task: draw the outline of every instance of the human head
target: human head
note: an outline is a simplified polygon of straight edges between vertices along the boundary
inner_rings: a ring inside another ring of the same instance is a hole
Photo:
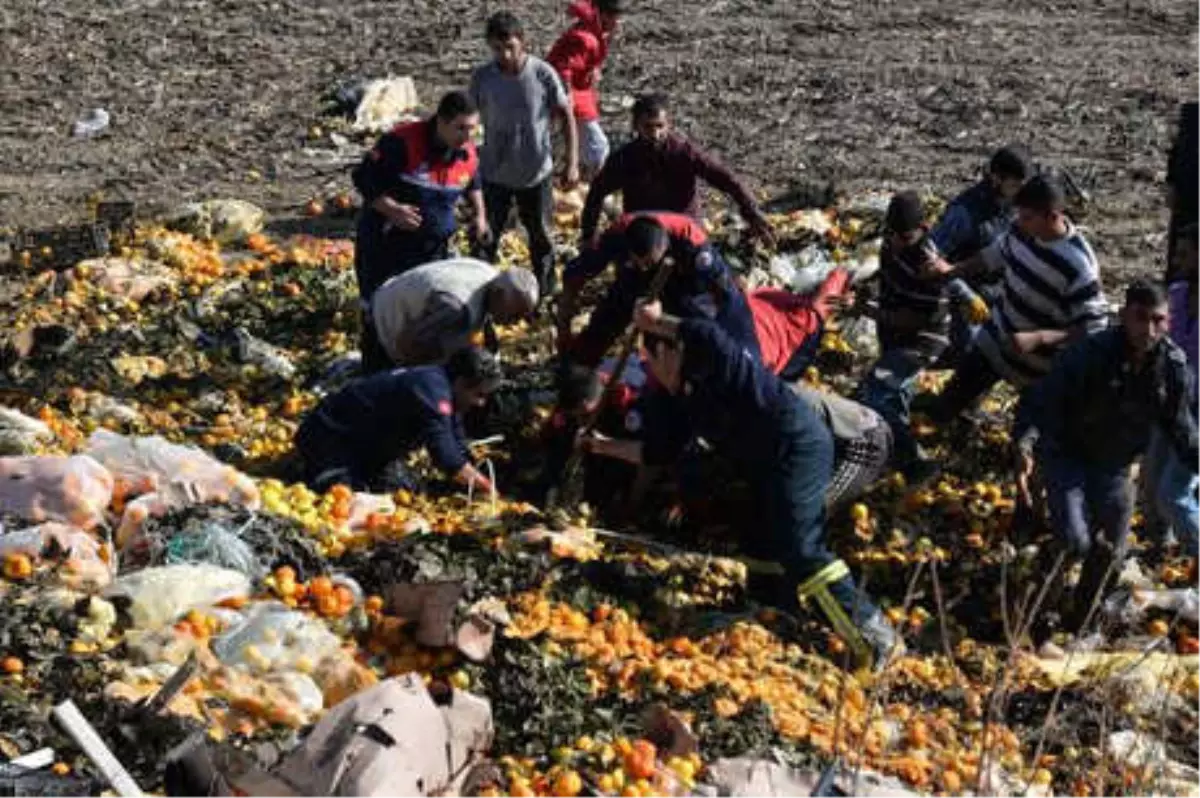
[[[1173,279],[1184,279],[1194,284],[1200,276],[1200,242],[1198,236],[1200,225],[1192,223],[1180,230],[1177,236],[1174,253],[1174,260],[1170,265],[1170,272]]]
[[[618,26],[620,16],[624,13],[625,10],[621,0],[592,0],[597,13],[601,28],[605,33],[610,34],[615,32]]]
[[[1005,200],[1012,201],[1022,186],[1033,175],[1033,166],[1028,151],[1021,145],[1008,145],[997,151],[990,160],[988,170],[988,178],[995,191]]]
[[[508,11],[501,11],[494,14],[487,20],[485,32],[486,41],[501,69],[507,72],[517,72],[524,62],[526,52],[524,38],[525,34],[523,25],[515,15]]]
[[[677,394],[682,386],[683,343],[650,333],[644,333],[642,337],[645,359],[650,372],[657,382],[670,394]]]
[[[436,114],[437,135],[439,139],[452,149],[460,149],[473,137],[479,121],[478,110],[468,94],[462,91],[452,91],[441,97]]]
[[[670,131],[670,125],[668,113],[668,104],[666,96],[660,93],[643,94],[637,98],[632,108],[632,122],[635,134],[639,137],[656,144],[663,143]]]
[[[1124,305],[1120,314],[1121,324],[1130,350],[1138,355],[1150,352],[1167,333],[1169,320],[1167,293],[1161,285],[1144,279],[1137,279],[1126,288]]]
[[[911,245],[919,241],[924,231],[925,214],[923,205],[916,191],[903,191],[894,195],[889,204],[885,218],[885,230],[891,245],[901,247]]]
[[[1048,240],[1060,237],[1066,232],[1065,194],[1057,179],[1044,175],[1037,175],[1028,180],[1017,193],[1013,201],[1017,214],[1017,225],[1023,233],[1037,239]]]
[[[482,348],[471,346],[455,352],[446,363],[445,370],[452,386],[455,407],[460,409],[483,406],[488,396],[498,388],[502,379],[502,371],[498,360],[493,354]]]
[[[647,270],[662,261],[670,246],[670,238],[665,228],[654,218],[647,216],[637,216],[629,223],[624,232],[627,249],[634,267]]]
[[[511,324],[530,315],[536,310],[539,298],[539,288],[536,276],[529,269],[514,267],[502,272],[492,281],[487,301],[488,311],[498,324]]]
[[[560,409],[569,416],[578,417],[591,411],[599,401],[603,393],[603,383],[595,369],[576,364],[569,364],[559,376],[558,400]]]

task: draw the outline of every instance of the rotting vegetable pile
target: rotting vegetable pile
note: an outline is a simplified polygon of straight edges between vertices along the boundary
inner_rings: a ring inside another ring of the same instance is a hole
[[[21,253],[5,346],[0,439],[11,458],[33,456],[43,493],[33,502],[0,489],[4,578],[0,586],[0,752],[10,758],[50,744],[59,792],[95,792],[100,775],[47,720],[52,704],[72,697],[145,789],[162,788],[163,753],[197,728],[220,740],[290,740],[327,709],[382,677],[409,672],[486,696],[492,703],[498,773],[485,794],[685,794],[712,782],[712,766],[720,757],[763,757],[810,769],[833,761],[897,777],[918,792],[1103,793],[1177,789],[1180,769],[1197,765],[1197,626],[1178,604],[1145,607],[1145,597],[1195,584],[1195,565],[1146,543],[1136,546],[1137,573],[1122,573],[1126,601],[1104,609],[1102,646],[1055,661],[1037,659],[1021,639],[1022,605],[1042,582],[1024,530],[1014,528],[1005,432],[1012,399],[1001,393],[986,403],[976,428],[920,429],[928,448],[948,466],[938,483],[915,489],[892,475],[831,526],[833,542],[904,633],[909,652],[876,676],[848,672],[842,643],[812,617],[784,613],[761,600],[736,554],[737,491],[730,491],[721,526],[674,529],[667,545],[597,534],[586,512],[552,525],[539,508],[521,501],[456,495],[441,485],[428,496],[361,496],[341,487],[319,496],[298,483],[290,442],[300,416],[352,374],[356,325],[351,242],[302,236],[279,239],[250,226],[213,240],[146,222],[118,244],[113,256],[57,272],[38,266],[43,253]],[[835,263],[868,273],[880,205],[878,196],[843,199],[835,208],[774,213],[783,252],[757,253],[728,218],[710,220],[714,236],[750,282],[804,284]],[[508,496],[538,467],[537,425],[549,413],[550,326],[544,320],[499,331],[512,381],[505,412],[486,426],[505,438],[478,449],[494,463]],[[418,626],[394,615],[390,592],[397,583],[459,586],[449,599],[454,619],[487,611],[499,626],[489,655],[476,663],[451,645],[431,645]],[[809,380],[846,392],[869,357],[870,327],[852,315],[827,333]],[[132,710],[193,653],[202,667],[163,714],[150,720]],[[695,735],[694,750],[676,751],[646,729],[645,713],[664,706]],[[1105,741],[1123,731],[1163,743],[1160,757],[1119,757]],[[254,640],[218,658],[212,644],[232,628]],[[525,261],[524,245],[510,233],[501,247],[505,264]],[[561,196],[557,222],[570,232],[579,201]],[[67,469],[65,456],[92,455],[103,473]],[[137,297],[117,273],[155,279]],[[286,645],[269,631],[287,625]]]

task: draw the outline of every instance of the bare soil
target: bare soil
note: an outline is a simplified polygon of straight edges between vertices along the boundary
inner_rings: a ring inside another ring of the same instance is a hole
[[[1161,180],[1179,101],[1196,95],[1196,5],[1182,0],[1028,0],[1019,3],[856,0],[634,0],[604,77],[608,128],[619,137],[628,128],[622,103],[643,90],[665,90],[672,96],[680,128],[734,164],[753,186],[769,193],[804,178],[835,179],[843,189],[927,187],[948,195],[971,181],[993,147],[1009,141],[1025,141],[1043,163],[1067,167],[1094,196],[1086,221],[1105,266],[1121,276],[1161,263],[1165,223]],[[484,53],[482,21],[503,4],[474,0],[100,0],[6,0],[0,6],[0,227],[43,225],[82,219],[84,198],[96,191],[152,209],[182,200],[231,195],[260,202],[277,215],[292,215],[308,198],[348,188],[348,178],[327,143],[309,140],[323,92],[348,76],[413,75],[426,102],[464,81]],[[535,0],[513,5],[527,22],[534,51],[543,52],[566,22],[565,0]],[[108,109],[114,122],[106,135],[89,141],[71,138],[71,123],[93,106]]]

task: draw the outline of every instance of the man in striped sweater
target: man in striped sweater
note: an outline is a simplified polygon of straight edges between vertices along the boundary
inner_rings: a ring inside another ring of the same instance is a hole
[[[1018,215],[1014,226],[994,243],[968,260],[944,268],[945,273],[966,276],[981,269],[1003,271],[1002,292],[997,304],[932,411],[935,420],[946,422],[970,407],[997,382],[1004,379],[1023,389],[1049,373],[1054,356],[1069,342],[1106,326],[1108,306],[1100,281],[1098,263],[1092,248],[1065,214],[1065,193],[1053,178],[1037,175],[1024,185],[1014,200]]]

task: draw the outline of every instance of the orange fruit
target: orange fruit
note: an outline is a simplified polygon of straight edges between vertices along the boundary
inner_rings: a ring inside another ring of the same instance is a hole
[[[316,607],[319,614],[323,616],[330,617],[339,615],[340,605],[337,598],[331,593],[317,597],[317,602]]]
[[[318,600],[328,596],[332,596],[334,589],[334,585],[331,579],[327,576],[319,576],[312,579],[309,584],[308,590],[310,595],[314,598]]]
[[[1170,626],[1165,620],[1159,619],[1155,619],[1150,621],[1147,627],[1147,631],[1151,636],[1159,638],[1166,637],[1170,630]]]
[[[23,672],[24,668],[24,663],[18,657],[12,656],[8,656],[0,660],[0,669],[6,674],[19,674]]]
[[[67,763],[59,761],[53,764],[51,770],[56,775],[61,776],[65,776],[70,773],[71,769]]]
[[[1177,641],[1177,652],[1182,655],[1192,655],[1200,653],[1200,639],[1186,635],[1181,635]]]
[[[378,613],[382,611],[383,607],[383,600],[381,596],[375,595],[367,597],[364,604],[365,610],[369,613]]]
[[[656,771],[656,762],[657,752],[654,744],[644,739],[639,739],[633,743],[631,750],[624,757],[625,770],[636,779],[647,779],[652,777]]]
[[[353,200],[347,193],[338,193],[333,199],[333,204],[336,209],[343,211],[350,210],[353,206]]]
[[[355,599],[354,595],[350,588],[344,585],[338,585],[334,587],[333,597],[338,601],[339,607],[343,613],[347,612],[354,607]]]
[[[318,199],[311,199],[304,207],[305,213],[310,217],[316,217],[322,215],[324,212],[324,206]]]
[[[3,563],[3,576],[11,581],[17,581],[26,579],[32,575],[33,571],[33,566],[32,561],[29,556],[23,553],[16,552],[12,552],[5,555]]]
[[[297,576],[295,571],[291,566],[283,565],[274,570],[274,576],[276,580],[287,579],[295,581]]]
[[[573,798],[581,792],[583,785],[581,777],[575,770],[567,769],[560,772],[554,780],[551,787],[553,796],[564,796],[567,798]]]

